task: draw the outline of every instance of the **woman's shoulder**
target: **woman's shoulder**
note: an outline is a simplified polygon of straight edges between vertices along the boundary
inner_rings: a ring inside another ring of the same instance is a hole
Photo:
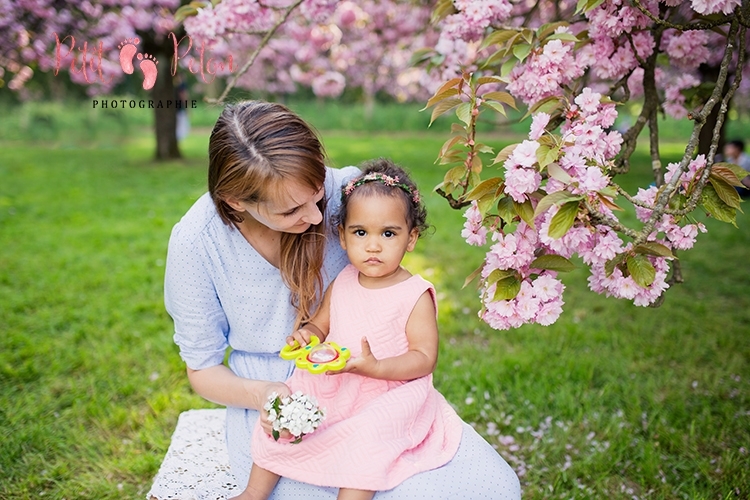
[[[224,225],[216,209],[210,194],[206,191],[191,207],[173,228],[171,237],[171,241],[179,240],[182,244],[192,244],[210,227],[218,222]]]

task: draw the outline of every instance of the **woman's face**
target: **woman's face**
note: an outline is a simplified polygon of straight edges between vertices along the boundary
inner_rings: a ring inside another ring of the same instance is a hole
[[[252,203],[236,200],[226,200],[231,207],[240,212],[246,213],[257,221],[273,230],[288,233],[303,233],[312,225],[319,224],[322,220],[322,214],[317,205],[325,194],[322,184],[317,190],[305,185],[291,181],[285,183],[277,192],[278,194],[263,202]]]

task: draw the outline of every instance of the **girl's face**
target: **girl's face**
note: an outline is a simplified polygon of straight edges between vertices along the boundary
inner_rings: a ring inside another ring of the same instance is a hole
[[[312,189],[308,186],[293,182],[288,182],[278,192],[278,196],[272,197],[266,201],[253,203],[231,199],[225,201],[235,210],[248,214],[254,219],[270,229],[281,232],[299,234],[304,232],[312,225],[319,224],[322,220],[322,214],[317,205],[325,194],[323,186],[317,189]]]
[[[413,250],[418,238],[418,232],[416,228],[409,229],[409,224],[406,219],[406,208],[401,198],[381,195],[355,196],[348,202],[346,219],[343,226],[338,226],[341,245],[346,251],[350,261],[360,271],[360,281],[364,286],[368,280],[387,280],[395,277],[399,270],[402,259],[406,252]],[[381,281],[379,286],[389,286]]]

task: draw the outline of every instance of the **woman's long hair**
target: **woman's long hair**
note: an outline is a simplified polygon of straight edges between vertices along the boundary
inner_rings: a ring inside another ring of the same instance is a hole
[[[326,175],[323,147],[315,132],[298,116],[283,105],[259,101],[248,101],[227,106],[220,115],[210,136],[208,184],[210,194],[221,218],[227,225],[242,222],[242,216],[228,205],[225,200],[231,198],[250,203],[266,202],[275,195],[284,181],[293,181],[317,191],[324,183]],[[280,271],[283,281],[291,291],[291,301],[297,312],[295,329],[310,319],[323,294],[322,268],[326,233],[325,196],[317,205],[323,215],[322,221],[300,234],[281,233]]]

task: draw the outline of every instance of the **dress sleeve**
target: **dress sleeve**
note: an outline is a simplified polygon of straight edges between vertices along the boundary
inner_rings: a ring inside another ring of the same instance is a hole
[[[189,368],[198,370],[222,364],[228,344],[229,325],[216,291],[212,277],[207,267],[207,256],[199,236],[182,234],[179,222],[174,228],[170,238],[166,263],[164,299],[167,311],[173,319],[175,327],[174,341],[179,347],[181,356]]]

